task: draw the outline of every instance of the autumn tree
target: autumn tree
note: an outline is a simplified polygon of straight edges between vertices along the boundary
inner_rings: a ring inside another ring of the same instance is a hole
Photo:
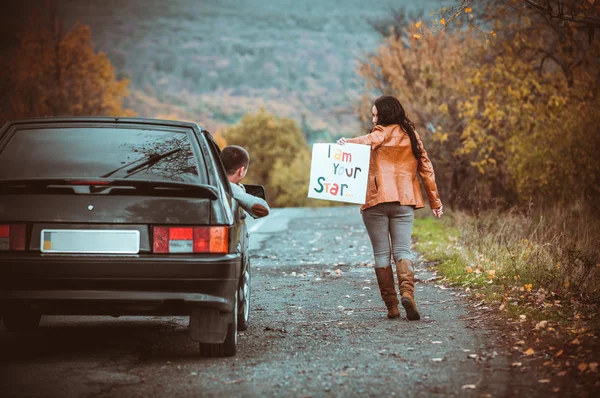
[[[401,32],[391,30],[381,46],[370,56],[360,61],[359,73],[365,81],[366,87],[362,100],[360,115],[366,128],[370,122],[370,110],[374,96],[382,94],[397,96],[404,105],[408,115],[416,124],[416,128],[433,160],[437,177],[442,183],[438,185],[442,196],[453,204],[473,197],[473,188],[478,182],[479,173],[471,166],[469,157],[459,155],[458,150],[462,146],[461,135],[464,128],[464,121],[459,108],[462,101],[468,75],[464,65],[476,61],[470,50],[476,42],[476,38],[466,32],[454,32],[444,31],[436,34],[421,22],[415,22],[395,26],[405,26]]]
[[[0,112],[3,119],[50,116],[108,115],[115,116],[132,115],[133,113],[122,106],[123,99],[127,94],[128,80],[116,80],[114,68],[105,54],[94,50],[89,26],[78,24],[64,33],[61,21],[54,17],[52,10],[48,9],[45,13],[37,12],[32,15],[28,24],[20,36],[20,44],[10,55],[10,60],[4,64],[9,73],[1,84],[4,89]]]
[[[443,20],[443,24],[456,22],[476,27],[472,20],[474,10],[480,14],[494,17],[500,15],[504,18],[511,14],[516,15],[538,16],[547,24],[556,29],[567,26],[583,31],[588,35],[589,41],[593,40],[596,32],[600,27],[600,1],[595,0],[489,0],[461,0],[459,4],[451,7],[441,9],[438,16]]]
[[[462,206],[500,201],[510,204],[534,198],[541,202],[571,201],[572,197],[593,199],[600,196],[600,163],[594,160],[600,152],[600,132],[598,128],[598,94],[600,90],[600,47],[597,40],[589,41],[588,32],[568,23],[558,27],[536,13],[508,12],[507,6],[516,2],[489,1],[486,11],[468,19],[482,18],[478,24],[449,26],[450,19],[439,19],[432,24],[414,20],[400,32],[391,32],[377,51],[362,62],[360,72],[367,85],[362,113],[366,114],[372,96],[382,93],[396,95],[406,104],[420,131],[428,130],[431,134],[422,134],[435,165],[441,191],[453,202]],[[465,7],[462,11],[469,16],[473,10]]]
[[[302,206],[307,204],[307,198],[310,164],[310,151],[307,143],[300,129],[293,120],[273,115],[262,110],[255,114],[247,114],[235,125],[224,130],[223,135],[228,144],[241,146],[247,149],[250,155],[250,166],[244,182],[265,185],[270,203],[275,206]]]

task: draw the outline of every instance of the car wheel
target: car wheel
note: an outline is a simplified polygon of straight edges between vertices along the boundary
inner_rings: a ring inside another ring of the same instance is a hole
[[[238,323],[238,292],[236,291],[234,303],[233,321],[228,325],[227,334],[224,342],[219,344],[203,343],[199,343],[200,355],[206,357],[218,357],[233,356],[237,353]]]
[[[250,268],[249,265],[242,277],[238,291],[239,302],[238,317],[238,331],[246,331],[249,325],[250,296],[250,285],[251,279]]]
[[[25,332],[35,330],[39,325],[41,318],[41,314],[30,310],[25,310],[17,312],[4,314],[3,319],[4,325],[7,330],[11,332]]]

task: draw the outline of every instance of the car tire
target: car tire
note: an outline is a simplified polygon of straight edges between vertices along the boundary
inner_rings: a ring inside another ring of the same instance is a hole
[[[248,266],[244,272],[241,279],[240,284],[238,291],[239,302],[238,307],[238,322],[237,331],[244,331],[248,329],[249,325],[249,314],[250,306],[251,290],[250,292],[251,284],[251,276],[250,267],[248,263]]]
[[[227,334],[224,342],[219,344],[203,343],[199,343],[199,347],[200,355],[204,357],[226,357],[233,356],[237,353],[238,323],[238,292],[236,291],[234,303],[233,321],[228,325]]]
[[[41,313],[29,310],[25,310],[17,312],[4,314],[3,319],[4,325],[7,330],[11,332],[25,332],[34,330],[38,328],[41,318]]]

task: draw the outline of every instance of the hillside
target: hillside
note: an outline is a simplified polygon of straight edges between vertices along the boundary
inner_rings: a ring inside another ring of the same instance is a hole
[[[327,2],[312,0],[299,1],[221,0],[217,2],[182,0],[119,1],[115,0],[93,1],[61,0],[59,11],[69,25],[77,21],[91,25],[94,40],[98,49],[107,53],[120,75],[132,79],[130,104],[140,115],[152,117],[169,115],[198,121],[214,131],[220,126],[235,122],[244,114],[264,107],[278,114],[292,117],[300,123],[311,141],[331,135],[351,134],[359,128],[352,108],[361,91],[361,83],[355,76],[356,59],[375,48],[380,38],[368,23],[373,19],[384,18],[389,12],[389,7],[408,7],[412,12],[419,6],[425,12],[439,8],[439,1],[430,0],[415,6],[413,2],[388,0],[378,2],[378,9],[358,0]]]

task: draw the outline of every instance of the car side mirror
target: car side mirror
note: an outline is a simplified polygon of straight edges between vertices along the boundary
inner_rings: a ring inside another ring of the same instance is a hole
[[[266,192],[264,186],[260,185],[246,184],[244,184],[245,189],[247,193],[252,195],[263,199],[266,201]]]

